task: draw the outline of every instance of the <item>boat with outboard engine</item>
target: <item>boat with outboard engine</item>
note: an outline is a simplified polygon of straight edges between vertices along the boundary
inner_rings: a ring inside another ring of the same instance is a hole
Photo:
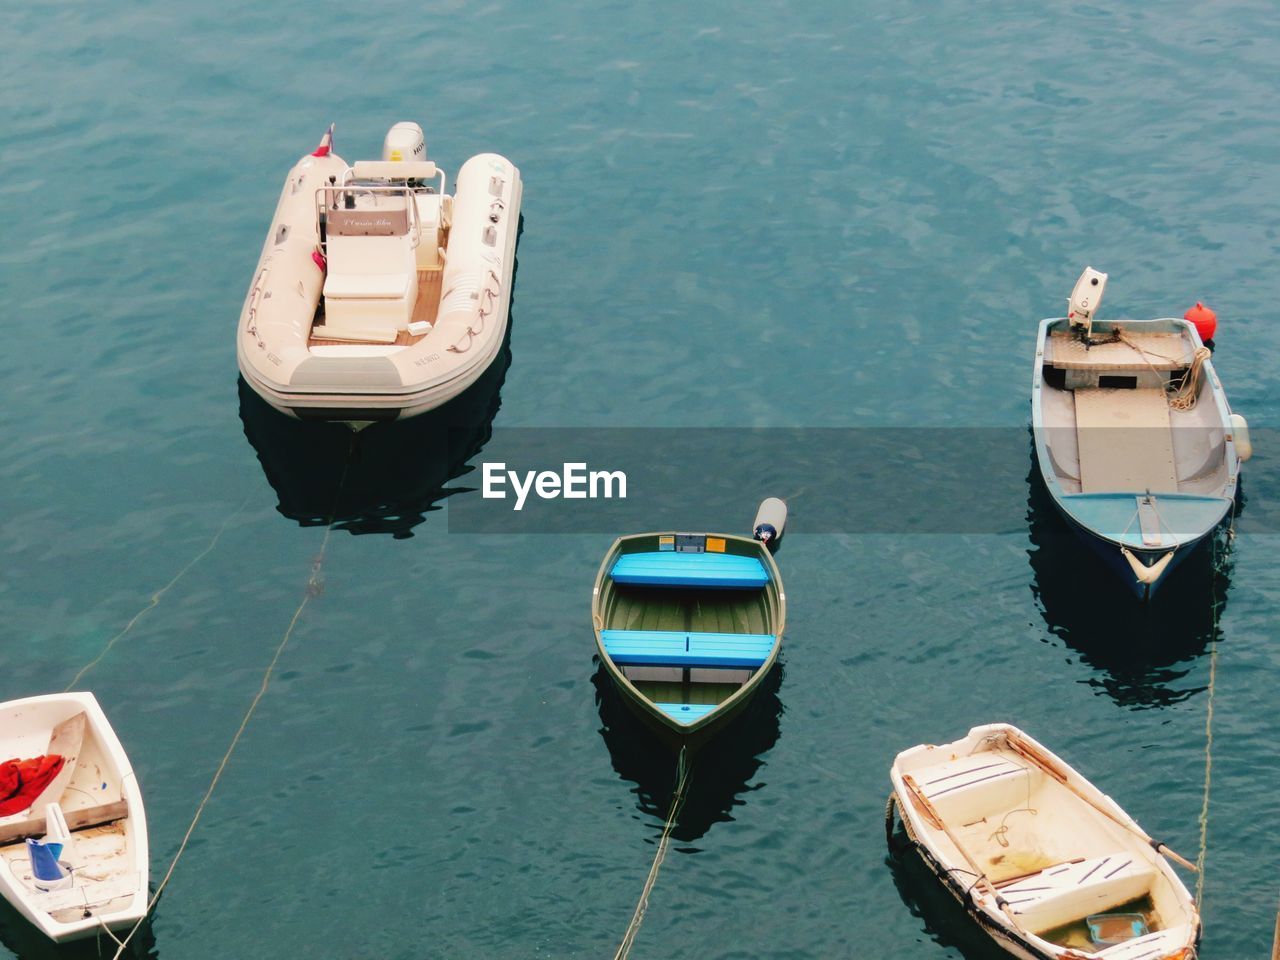
[[[1039,468],[1052,499],[1072,528],[1112,566],[1139,597],[1147,600],[1176,565],[1227,517],[1235,498],[1241,463],[1251,456],[1247,422],[1232,411],[1197,326],[1187,319],[1099,320],[1095,318],[1108,276],[1087,267],[1073,290],[1068,316],[1040,322],[1032,384],[1033,429]]]
[[[439,406],[471,385],[499,354],[508,322],[523,187],[518,169],[504,157],[489,152],[470,158],[459,170],[454,194],[448,194],[446,173],[427,158],[421,127],[404,121],[387,132],[381,160],[347,163],[332,151],[332,125],[314,152],[302,158],[288,174],[242,309],[237,336],[237,357],[245,382],[271,406],[296,418],[344,421],[357,428],[372,422],[407,418]]]
[[[592,617],[599,660],[629,706],[659,734],[679,744],[705,740],[746,706],[778,659],[785,623],[786,600],[780,573],[771,553],[785,528],[786,508],[782,501],[772,497],[763,504],[754,525],[755,538],[715,533],[658,532],[619,537],[607,552],[597,574],[592,598]]]

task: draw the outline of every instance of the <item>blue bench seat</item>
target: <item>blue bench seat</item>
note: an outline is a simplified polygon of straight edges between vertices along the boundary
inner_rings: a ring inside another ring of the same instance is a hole
[[[616,665],[667,665],[687,667],[759,668],[767,660],[776,642],[775,636],[763,634],[739,634],[605,629],[600,633],[606,651]]]
[[[727,589],[758,589],[768,584],[769,576],[759,558],[717,553],[695,553],[665,551],[626,554],[618,558],[610,572],[614,583],[649,586],[696,587]]]
[[[682,724],[690,724],[708,714],[717,708],[720,704],[689,704],[655,703],[658,708]]]

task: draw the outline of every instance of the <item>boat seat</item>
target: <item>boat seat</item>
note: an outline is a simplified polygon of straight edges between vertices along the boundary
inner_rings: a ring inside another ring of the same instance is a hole
[[[610,573],[615,583],[648,586],[695,587],[726,589],[757,589],[767,585],[769,576],[759,558],[728,554],[664,551],[625,554],[617,559]]]
[[[944,819],[954,826],[961,826],[995,814],[1026,805],[1032,770],[1007,757],[989,752],[982,752],[921,770],[915,777],[920,790]]]
[[[1177,333],[1146,333],[1127,331],[1125,341],[1101,342],[1088,346],[1071,333],[1052,333],[1046,343],[1045,362],[1055,368],[1069,370],[1112,371],[1176,371],[1190,366],[1194,356],[1194,348],[1188,339]],[[1130,344],[1136,344],[1142,349],[1136,349]]]
[[[100,906],[119,898],[136,895],[138,886],[137,873],[130,872],[120,876],[111,877],[102,881],[86,881],[78,879],[74,886],[50,892],[39,891],[29,902],[49,913],[62,909]]]
[[[758,668],[766,662],[776,643],[776,636],[760,634],[737,634],[605,629],[600,634],[608,656],[618,665],[668,665],[690,667]]]
[[[329,211],[326,246],[327,274],[323,288],[326,322],[348,329],[364,326],[406,328],[412,317],[417,297],[417,254],[405,197],[382,197],[375,199],[361,196],[358,208]]]
[[[1007,904],[1007,908],[1023,928],[1032,933],[1041,933],[1114,908],[1143,896],[1149,892],[1154,876],[1153,867],[1133,853],[1120,852],[1110,855],[1057,865],[1003,886],[1000,891]]]
[[[720,704],[689,704],[655,703],[657,707],[665,713],[683,724],[690,724],[708,714],[717,708]]]

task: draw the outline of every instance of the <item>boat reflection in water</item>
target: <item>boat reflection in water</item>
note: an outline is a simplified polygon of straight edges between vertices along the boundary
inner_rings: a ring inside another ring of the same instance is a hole
[[[938,880],[911,845],[902,826],[894,817],[895,826],[889,838],[889,854],[886,858],[897,893],[914,918],[923,924],[921,931],[940,947],[955,951],[966,960],[1009,960],[1009,954],[994,942]]]
[[[58,944],[49,939],[6,901],[0,897],[0,944],[19,960],[101,960],[115,956],[118,946],[106,933],[81,940]],[[138,929],[121,955],[121,960],[155,960],[159,956],[151,918],[147,917]],[[118,936],[122,939],[128,931],[122,931]]]
[[[1157,603],[1136,605],[1127,589],[1095,558],[1058,513],[1037,469],[1033,468],[1029,476],[1028,515],[1031,545],[1028,554],[1034,577],[1032,588],[1050,632],[1076,651],[1099,675],[1087,682],[1113,699],[1119,706],[1137,709],[1170,705],[1197,693],[1201,688],[1180,686],[1194,659],[1204,654],[1215,634],[1215,615],[1225,606],[1232,570],[1231,553],[1224,548],[1225,530],[1220,530],[1198,546],[1169,576]],[[1243,494],[1237,502],[1237,515],[1243,507]],[[1220,569],[1214,571],[1215,555]]]
[[[673,841],[686,844],[698,840],[717,822],[733,820],[732,807],[746,803],[742,795],[765,786],[753,780],[765,762],[763,756],[778,742],[782,704],[778,695],[784,668],[780,661],[763,681],[752,701],[718,733],[701,745],[690,756],[690,776],[686,797],[672,830]],[[630,710],[601,665],[593,677],[601,723],[600,732],[619,778],[633,782],[639,811],[662,822],[668,817],[677,774],[677,754]]]
[[[373,424],[355,434],[343,423],[293,420],[270,407],[240,378],[239,383],[240,413],[245,433],[279,499],[278,512],[304,526],[332,524],[353,534],[382,533],[406,539],[442,499],[471,488],[445,486],[469,470],[467,464],[489,440],[511,354],[508,339],[491,365],[470,388],[440,407],[406,420]]]

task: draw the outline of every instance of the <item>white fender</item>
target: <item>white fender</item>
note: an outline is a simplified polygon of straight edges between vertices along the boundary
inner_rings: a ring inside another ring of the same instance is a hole
[[[783,536],[787,519],[788,511],[784,501],[774,496],[763,500],[758,509],[753,525],[753,537],[771,547]]]
[[[1242,462],[1248,461],[1253,453],[1248,424],[1245,418],[1239,414],[1231,413],[1230,418],[1232,430],[1232,435],[1238,460]]]

